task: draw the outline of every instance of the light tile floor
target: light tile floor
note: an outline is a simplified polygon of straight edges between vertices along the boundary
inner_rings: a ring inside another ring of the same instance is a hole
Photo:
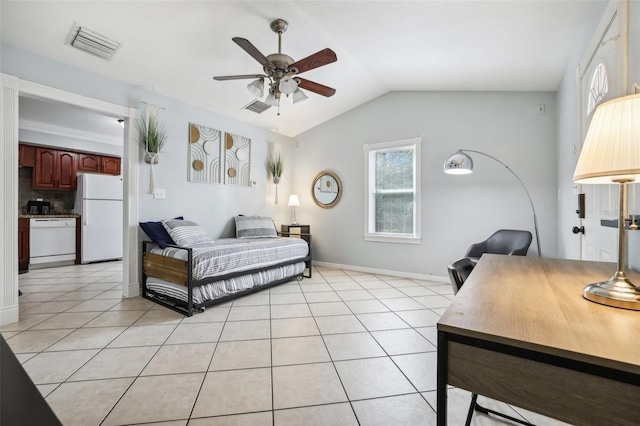
[[[291,282],[213,307],[188,318],[141,298],[121,299],[122,262],[105,263],[35,270],[20,276],[20,322],[1,328],[2,334],[64,425],[119,425],[160,423],[167,425],[435,425],[436,377],[436,322],[453,297],[449,284],[315,267],[314,278]],[[463,425],[471,394],[453,388],[449,392],[449,425]],[[562,425],[554,420],[481,397],[483,404],[542,425]],[[502,425],[511,423],[475,413],[472,425]]]

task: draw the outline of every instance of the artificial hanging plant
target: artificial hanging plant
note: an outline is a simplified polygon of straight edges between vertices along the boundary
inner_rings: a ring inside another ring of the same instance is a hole
[[[139,122],[139,139],[140,143],[145,150],[145,162],[154,164],[158,163],[159,152],[167,142],[167,132],[164,124],[152,114],[149,116],[148,121],[141,119]]]
[[[276,157],[272,157],[268,162],[268,168],[269,172],[273,177],[275,184],[279,183],[279,180],[282,175],[282,173],[284,166],[280,155],[279,153]]]
[[[275,204],[278,204],[278,186],[284,167],[283,162],[279,153],[276,157],[272,156],[269,160],[267,164],[268,171],[272,175],[274,184],[276,185],[275,194]]]
[[[142,119],[138,121],[139,135],[139,141],[145,151],[144,161],[148,164],[150,164],[150,177],[148,194],[152,194],[155,192],[154,173],[154,164],[157,164],[159,160],[159,153],[167,141],[167,132],[164,124],[159,120],[155,114],[150,114],[146,121]]]

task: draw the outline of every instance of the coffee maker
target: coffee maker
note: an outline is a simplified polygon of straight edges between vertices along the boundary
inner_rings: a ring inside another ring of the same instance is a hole
[[[27,214],[32,215],[45,215],[52,214],[51,207],[51,203],[47,201],[35,200],[30,200],[27,204]]]

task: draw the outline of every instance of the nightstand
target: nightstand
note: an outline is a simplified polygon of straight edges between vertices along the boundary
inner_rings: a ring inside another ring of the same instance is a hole
[[[310,241],[310,225],[302,225],[283,224],[281,227],[281,232],[288,234],[292,237],[301,234],[307,234],[305,235],[300,235],[299,238],[301,238],[308,242]]]

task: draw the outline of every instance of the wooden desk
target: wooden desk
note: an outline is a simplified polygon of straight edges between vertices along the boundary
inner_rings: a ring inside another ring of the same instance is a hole
[[[640,419],[640,312],[609,307],[587,301],[581,296],[584,285],[608,279],[615,272],[615,264],[514,256],[484,255],[438,323],[437,425],[446,425],[448,384],[499,400],[570,423],[585,425],[637,425]],[[639,274],[630,274],[636,283],[640,282]]]

